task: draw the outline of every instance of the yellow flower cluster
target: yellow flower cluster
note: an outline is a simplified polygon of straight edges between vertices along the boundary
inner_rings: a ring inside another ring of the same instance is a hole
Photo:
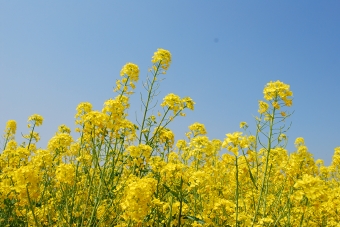
[[[242,132],[233,132],[235,133],[230,133],[226,134],[226,137],[222,144],[222,147],[225,148],[233,153],[234,153],[234,155],[238,156],[238,151],[241,147],[241,149],[248,148],[249,146],[249,141],[247,137],[246,136],[242,136]]]
[[[148,111],[156,107],[151,102],[156,95],[154,83],[159,75],[154,71],[154,79],[148,80],[147,99],[143,104],[144,108],[142,120],[137,119],[136,124],[127,119],[129,107],[129,92],[123,88],[115,98],[105,101],[101,111],[93,110],[90,103],[85,102],[78,105],[75,117],[79,138],[73,138],[70,128],[65,125],[60,125],[56,133],[49,141],[46,149],[36,148],[41,135],[35,131],[43,122],[43,118],[36,114],[29,117],[30,132],[22,137],[26,140],[19,145],[15,139],[16,123],[13,119],[6,123],[3,148],[0,153],[0,226],[94,226],[98,227],[115,226],[125,227],[140,226],[173,226],[192,227],[237,226],[241,227],[284,226],[340,226],[340,147],[335,148],[332,164],[326,167],[321,160],[315,161],[302,136],[295,140],[296,151],[289,152],[285,149],[288,138],[282,118],[288,118],[285,108],[291,105],[289,86],[279,81],[268,83],[264,90],[265,100],[259,102],[260,117],[256,117],[256,135],[239,132],[227,133],[223,141],[209,138],[204,124],[196,122],[189,126],[186,140],[178,140],[175,147],[175,133],[169,129],[170,123],[179,115],[184,115],[184,109],[194,109],[194,103],[190,97],[181,99],[178,95],[168,94],[161,105],[165,111],[157,117]],[[127,82],[137,82],[139,70],[137,66],[130,63],[122,69],[123,78],[120,84],[131,87]],[[170,52],[160,49],[153,56],[154,64],[167,69],[171,61]],[[240,127],[244,129],[248,128],[247,122],[241,122]],[[222,147],[228,151],[223,153]]]
[[[293,95],[292,91],[290,91],[290,86],[280,81],[272,82],[271,80],[266,86],[263,91],[264,95],[264,98],[269,101],[270,100],[276,99],[278,95],[282,100],[286,101],[286,103],[287,107],[291,105],[287,105],[289,103],[291,104],[290,100],[287,98]]]
[[[140,74],[139,68],[136,64],[130,63],[126,63],[121,70],[120,74],[123,78],[121,80],[117,80],[116,82],[116,86],[114,89],[115,92],[120,92],[120,94],[127,93],[125,94],[130,94],[134,93],[132,91],[128,91],[129,86],[130,87],[133,89],[135,89],[135,83],[138,82],[139,78],[139,72]]]
[[[32,123],[36,126],[41,126],[43,122],[43,117],[37,114],[34,114],[30,116],[28,120],[28,122],[34,122]],[[29,126],[30,128],[30,123]]]
[[[16,121],[14,120],[9,120],[6,124],[5,135],[14,135],[16,132],[17,124],[16,126]]]
[[[266,102],[262,101],[259,101],[259,108],[258,112],[261,114],[265,113],[268,109],[269,107],[269,106]]]
[[[169,109],[167,110],[172,110],[174,115],[176,115],[181,112],[184,108],[188,108],[192,110],[194,109],[194,104],[195,104],[191,98],[187,97],[186,97],[182,99],[179,96],[172,93],[169,94],[163,98],[163,102],[161,104],[162,107],[166,107]]]
[[[126,221],[133,221],[137,224],[141,224],[143,219],[148,215],[152,209],[151,203],[153,198],[153,195],[156,189],[157,183],[156,179],[152,178],[148,178],[146,177],[141,179],[133,177],[131,177],[130,182],[127,186],[123,200],[121,204],[121,208],[125,211],[122,216]]]
[[[190,129],[193,133],[195,138],[198,135],[205,135],[207,134],[204,124],[202,124],[197,122],[189,126],[189,131]]]
[[[171,63],[171,53],[167,50],[166,50],[159,48],[154,54],[154,56],[152,58],[152,63],[159,63],[161,67],[165,70],[167,70],[169,67]]]
[[[131,81],[136,82],[139,80],[139,69],[137,65],[132,63],[128,63],[124,65],[120,73],[121,76],[127,75],[127,76]]]
[[[289,107],[292,106],[292,99],[289,98],[294,94],[290,90],[290,86],[280,81],[272,82],[272,81],[268,83],[267,84],[263,91],[265,100],[269,101],[274,109],[278,110],[282,107],[280,106],[285,106]],[[259,101],[259,108],[258,112],[261,114],[265,114],[269,108],[269,104],[267,102],[263,101]],[[286,112],[282,111],[280,113],[282,117],[286,117]]]

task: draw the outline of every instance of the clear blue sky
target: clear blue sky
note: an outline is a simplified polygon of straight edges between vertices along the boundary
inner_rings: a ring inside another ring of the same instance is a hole
[[[256,132],[253,117],[257,115],[258,104],[265,84],[270,81],[280,80],[291,85],[294,95],[292,127],[288,133],[290,151],[294,151],[294,141],[296,137],[304,137],[309,150],[315,157],[324,159],[326,164],[330,163],[335,147],[340,146],[340,88],[340,1],[334,1],[130,1],[0,1],[0,129],[4,129],[7,120],[14,119],[18,122],[17,138],[23,133],[27,133],[27,117],[35,113],[42,115],[46,121],[39,129],[42,139],[39,145],[44,148],[60,124],[68,124],[73,130],[75,109],[79,102],[90,101],[96,109],[101,109],[104,101],[115,95],[112,91],[121,68],[127,62],[137,63],[141,69],[140,79],[144,79],[151,64],[150,59],[158,47],[171,50],[173,58],[172,64],[161,86],[160,100],[167,94],[172,92],[181,96],[190,96],[196,103],[195,112],[187,111],[187,117],[177,119],[170,127],[176,134],[177,139],[183,138],[188,126],[197,121],[205,124],[211,138],[223,139],[226,133],[239,131],[239,122],[244,121],[249,123],[251,131]],[[131,118],[141,113],[138,93],[132,101]]]

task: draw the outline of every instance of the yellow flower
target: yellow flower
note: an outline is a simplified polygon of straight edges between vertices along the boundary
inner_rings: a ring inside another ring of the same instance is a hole
[[[7,120],[6,126],[5,133],[9,135],[14,135],[16,132],[17,125],[15,120],[9,120],[8,122]]]
[[[338,168],[340,168],[340,151],[340,147],[336,147],[334,150],[334,153],[332,159],[332,166],[339,166]]]
[[[152,148],[148,145],[142,144],[137,145],[139,146],[132,146],[134,145],[127,147],[126,151],[127,150],[130,153],[131,157],[140,157],[142,155],[146,157],[149,157],[151,154]]]
[[[29,139],[35,140],[37,143],[40,139],[39,133],[35,132],[30,132],[30,134],[24,135],[23,136],[24,138]]]
[[[132,220],[136,222],[141,222],[151,209],[151,207],[155,190],[156,190],[157,180],[150,178],[141,178],[143,179],[135,178],[131,178],[130,182],[126,188],[125,193],[124,199],[120,204],[124,212],[121,217],[127,220]]]
[[[154,130],[153,135],[158,134],[156,135],[160,142],[165,143],[167,143],[171,147],[174,143],[175,136],[173,132],[169,129],[162,127],[156,127]]]
[[[188,109],[189,108],[190,110],[194,110],[194,106],[195,102],[189,97],[186,97],[182,99],[182,103],[184,103]]]
[[[285,140],[287,139],[287,136],[284,134],[282,133],[280,134],[278,139],[280,140],[278,141]]]
[[[278,102],[273,102],[272,104],[275,109],[280,109],[280,106]]]
[[[171,111],[172,109],[174,113],[177,113],[178,111],[183,109],[183,106],[181,100],[179,96],[172,93],[169,94],[163,98],[163,103],[161,103],[161,107],[168,106]]]
[[[127,75],[131,81],[136,82],[138,81],[139,77],[139,69],[137,65],[132,63],[128,63],[124,65],[120,73],[121,76]]]
[[[291,105],[292,107],[292,100],[288,99],[283,99],[284,102],[286,106],[290,107]]]
[[[259,102],[259,108],[258,112],[261,114],[265,113],[268,109],[269,107],[269,106],[266,102],[260,101]]]
[[[240,128],[247,128],[248,126],[246,122],[240,122]]]
[[[71,132],[70,128],[63,124],[58,127],[58,132],[61,133],[65,133],[70,134]]]
[[[67,164],[61,163],[63,164],[58,165],[56,171],[56,178],[58,181],[58,183],[64,183],[70,185],[74,183],[75,177],[75,166],[72,164]]]
[[[204,124],[202,124],[197,122],[189,126],[189,130],[193,131],[194,132],[194,136],[201,135],[206,135],[207,133],[206,129],[205,128]]]
[[[66,151],[66,149],[70,146],[73,141],[73,139],[71,135],[68,134],[70,133],[60,133],[50,139],[47,146],[50,151],[54,151],[54,150],[58,149],[61,151]]]
[[[309,174],[304,174],[301,179],[297,180],[295,184],[294,185],[295,191],[291,198],[293,198],[297,200],[301,200],[304,196],[311,200],[316,200],[323,196],[326,192],[324,184],[324,180],[323,182],[317,175],[316,177],[308,175]]]
[[[180,149],[184,148],[185,146],[186,148],[186,144],[185,140],[178,140],[176,144],[176,147]]]
[[[31,115],[28,119],[28,122],[33,121],[35,125],[35,126],[39,126],[42,125],[43,121],[43,117],[37,114],[35,114]]]
[[[195,103],[190,97],[186,97],[182,99],[179,96],[172,93],[170,93],[163,98],[163,102],[161,104],[162,108],[163,107],[167,106],[169,109],[173,111],[174,115],[185,108],[188,108],[192,110],[194,109],[194,105]]]
[[[302,137],[298,137],[297,139],[296,137],[295,143],[294,143],[296,147],[300,146],[305,144],[304,139]]]
[[[171,61],[171,53],[167,50],[161,49],[157,49],[157,50],[152,58],[152,63],[156,63],[159,62],[159,63],[164,70],[167,70],[169,68]]]
[[[83,102],[79,104],[76,109],[77,110],[77,114],[75,116],[76,118],[81,116],[91,111],[92,111],[92,104],[88,102]]]
[[[105,127],[109,117],[105,114],[101,112],[97,111],[92,111],[84,115],[84,121],[92,126],[96,126],[100,128]]]
[[[223,142],[222,145],[223,148],[226,148],[237,156],[238,154],[239,147],[242,148],[248,148],[250,143],[251,143],[253,139],[252,137],[250,141],[246,136],[242,136],[242,132],[235,132],[231,134],[231,133],[226,134],[226,137]]]
[[[280,81],[272,82],[271,80],[266,86],[263,91],[264,95],[264,98],[267,100],[271,100],[278,97],[278,96],[283,100],[290,96],[292,96],[292,91],[290,91],[290,86]]]

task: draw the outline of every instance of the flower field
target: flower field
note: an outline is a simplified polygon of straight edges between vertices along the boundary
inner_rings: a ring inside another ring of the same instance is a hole
[[[170,123],[178,117],[184,117],[187,110],[194,110],[194,101],[189,97],[180,97],[171,93],[164,97],[160,107],[155,107],[159,87],[171,63],[171,53],[163,49],[158,49],[152,58],[148,76],[143,84],[146,92],[141,99],[143,110],[137,123],[127,119],[127,112],[130,106],[129,101],[139,80],[139,67],[132,63],[127,63],[122,69],[114,90],[116,97],[105,101],[101,111],[93,110],[90,103],[85,102],[78,105],[75,117],[79,138],[73,138],[69,127],[61,125],[55,135],[49,141],[46,149],[37,148],[36,143],[41,139],[37,129],[43,122],[43,117],[36,113],[28,118],[29,134],[23,135],[25,142],[18,144],[15,137],[16,131],[16,121],[9,120],[6,126],[0,156],[0,226],[75,226],[80,227],[91,226],[119,226],[123,227],[144,226],[170,227],[189,226],[327,226],[340,226],[340,147],[335,148],[333,160],[330,166],[324,166],[323,160],[314,160],[302,138],[296,138],[295,142],[296,150],[288,152],[285,148],[288,142],[286,134],[289,128],[293,93],[288,85],[280,81],[266,83],[263,92],[264,98],[260,101],[254,134],[249,134],[247,122],[240,122],[240,132],[228,133],[223,141],[208,138],[205,126],[199,122],[190,125],[186,134],[187,140],[174,141],[174,133],[170,129]]]

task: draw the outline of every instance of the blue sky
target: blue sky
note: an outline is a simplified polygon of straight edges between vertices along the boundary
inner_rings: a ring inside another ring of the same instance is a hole
[[[153,53],[159,48],[167,49],[172,53],[173,61],[165,80],[161,84],[160,101],[167,93],[189,96],[196,102],[195,111],[187,111],[186,118],[178,118],[170,127],[176,134],[176,139],[182,139],[190,124],[200,122],[205,124],[210,138],[224,139],[226,133],[240,131],[239,124],[242,120],[248,122],[250,131],[255,132],[253,116],[257,116],[258,100],[262,99],[262,90],[267,82],[280,80],[290,85],[294,94],[292,126],[287,134],[289,138],[288,151],[294,151],[294,141],[296,137],[304,137],[309,150],[316,159],[321,158],[329,165],[335,147],[340,146],[340,97],[339,93],[340,77],[340,1],[216,1],[0,1],[0,103],[1,107],[0,128],[4,129],[7,120],[14,119],[18,122],[17,138],[23,133],[27,133],[27,117],[35,113],[42,115],[46,121],[39,129],[42,139],[39,145],[44,148],[61,123],[74,128],[74,117],[77,104],[84,101],[90,101],[96,109],[101,109],[104,101],[116,95],[112,91],[122,66],[129,61],[139,65],[141,82],[146,77]],[[131,102],[130,117],[141,116],[138,92]]]

